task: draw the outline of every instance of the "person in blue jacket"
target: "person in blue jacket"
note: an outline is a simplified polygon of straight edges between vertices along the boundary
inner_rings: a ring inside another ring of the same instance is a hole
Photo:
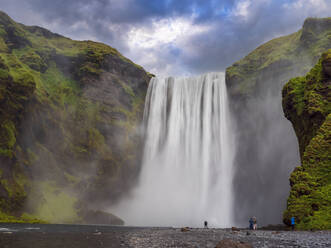
[[[294,230],[295,224],[295,217],[291,217],[291,224],[292,230]]]
[[[249,220],[249,229],[252,230],[253,230],[253,226],[254,222],[252,216]]]

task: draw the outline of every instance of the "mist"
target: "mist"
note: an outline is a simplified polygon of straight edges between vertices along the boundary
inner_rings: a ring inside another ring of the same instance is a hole
[[[232,226],[247,227],[249,218],[253,216],[257,216],[259,225],[282,224],[282,214],[285,208],[290,187],[289,182],[289,177],[294,168],[300,164],[299,149],[297,139],[291,124],[284,116],[282,108],[282,100],[281,91],[283,86],[290,78],[304,74],[309,66],[315,62],[311,59],[302,61],[290,71],[283,70],[282,66],[277,67],[270,71],[265,72],[253,96],[245,99],[239,99],[230,95],[229,103],[229,115],[231,126],[226,132],[234,139],[220,140],[228,155],[233,158],[225,162],[221,160],[224,152],[213,150],[217,153],[218,166],[226,166],[230,171],[226,179],[217,175],[211,180],[223,184],[225,179],[230,181],[218,189],[217,183],[211,185],[213,196],[206,201],[206,205],[213,206],[202,208],[193,214],[192,209],[196,209],[203,200],[202,196],[195,192],[199,192],[203,186],[198,183],[194,184],[191,191],[185,191],[186,182],[192,180],[196,182],[203,180],[203,167],[210,165],[210,161],[200,161],[191,153],[190,161],[198,160],[200,169],[192,174],[185,172],[185,167],[190,165],[184,160],[178,163],[174,162],[174,158],[183,159],[182,154],[186,147],[169,146],[169,152],[155,152],[154,158],[147,162],[146,143],[142,166],[137,185],[134,189],[124,194],[122,199],[109,210],[124,218],[128,225],[145,225],[164,226],[169,225],[182,226],[187,225],[199,227],[206,218],[214,227],[228,227]],[[169,121],[166,116],[169,110],[165,110],[164,116],[154,120],[152,127],[147,125],[145,142],[149,143],[148,136],[154,137],[153,149],[163,151],[167,138],[156,139],[155,135],[178,137],[187,133],[185,129],[178,129],[176,133],[169,133]],[[146,99],[145,114],[151,111],[151,107],[164,106],[162,95],[153,96],[156,100]],[[232,202],[226,208],[231,208],[224,212],[221,202]],[[186,87],[185,94],[190,94],[190,89]],[[155,132],[155,126],[159,126],[159,131]],[[198,144],[202,140],[193,140]],[[174,97],[171,93],[168,100]],[[172,84],[180,83],[175,80]],[[169,165],[174,165],[171,170]],[[200,150],[196,154],[202,154]]]
[[[144,154],[141,173],[139,177],[139,183],[133,191],[110,210],[116,214],[122,217],[128,225],[143,226],[186,226],[201,227],[206,219],[212,227],[230,227],[233,222],[233,197],[232,186],[233,168],[232,164],[235,148],[230,114],[228,110],[227,94],[224,73],[210,73],[202,76],[187,78],[171,78],[163,79],[153,78],[149,85],[145,106],[144,119],[146,131]]]
[[[253,96],[244,100],[231,99],[231,109],[237,124],[236,136],[237,150],[235,157],[235,170],[233,182],[235,200],[234,201],[235,223],[239,226],[247,226],[249,217],[254,216],[258,218],[259,225],[278,224],[282,224],[282,214],[286,207],[286,203],[290,188],[289,181],[290,174],[296,166],[300,165],[300,161],[298,141],[291,123],[284,116],[282,108],[282,98],[281,91],[285,83],[291,78],[304,74],[301,68],[307,68],[307,64],[313,64],[313,59],[310,61],[301,61],[301,64],[296,64],[293,70],[285,73],[282,67],[273,70],[265,74],[257,91],[255,91]]]
[[[27,197],[22,208],[28,213],[35,217],[53,223],[84,223],[84,217],[90,210],[95,211],[104,210],[108,206],[115,202],[135,184],[140,169],[142,152],[141,148],[142,138],[140,128],[143,112],[144,97],[146,93],[149,78],[144,70],[127,63],[117,57],[105,57],[104,62],[105,71],[98,77],[87,75],[80,79],[73,73],[74,69],[80,66],[75,59],[59,55],[54,55],[53,62],[49,66],[49,70],[57,73],[52,74],[51,83],[45,80],[42,86],[49,99],[46,103],[41,104],[41,100],[36,96],[27,104],[20,128],[20,134],[17,140],[18,145],[17,160],[30,183],[26,189]],[[122,70],[121,66],[130,69],[123,73],[117,73]],[[133,109],[133,94],[135,99]]]

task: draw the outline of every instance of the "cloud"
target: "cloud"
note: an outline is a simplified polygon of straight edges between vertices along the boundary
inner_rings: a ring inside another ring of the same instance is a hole
[[[186,18],[168,18],[164,19],[152,21],[152,25],[147,27],[133,27],[128,33],[129,38],[128,43],[132,46],[136,45],[143,48],[148,48],[157,46],[165,44],[175,43],[184,38],[193,35],[205,32],[209,29],[207,25],[194,25],[190,19]]]
[[[250,12],[249,13],[249,8],[251,5],[252,4],[250,0],[242,0],[244,1],[239,1],[234,9],[234,12],[233,10],[232,15],[236,17],[243,18],[245,20],[247,20],[249,16]]]
[[[330,7],[331,1],[327,0],[294,0],[296,1],[287,2],[283,4],[284,9],[291,12],[295,11],[297,14],[315,16],[324,15],[326,10],[330,10]],[[329,2],[329,5],[326,3]]]
[[[171,0],[160,0],[156,1],[142,0],[61,0],[54,1],[34,0],[20,1],[16,0],[0,0],[0,8],[5,11],[16,20],[25,24],[43,26],[53,31],[75,39],[83,40],[88,39],[106,43],[116,48],[123,54],[153,73],[160,75],[170,74],[174,75],[195,74],[211,71],[221,71],[262,43],[277,36],[288,34],[299,29],[305,18],[310,16],[319,17],[328,16],[331,11],[331,0],[208,0],[183,0],[179,1]]]

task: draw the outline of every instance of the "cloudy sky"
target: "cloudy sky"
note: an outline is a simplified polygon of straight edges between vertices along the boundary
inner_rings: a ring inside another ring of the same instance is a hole
[[[0,9],[4,11],[17,21],[29,25],[38,25],[49,29],[54,32],[67,36],[73,39],[100,41],[115,47],[124,55],[154,74],[165,76],[170,75],[182,75],[197,74],[212,71],[221,71],[264,42],[276,37],[294,32],[300,29],[305,18],[310,17],[322,17],[331,16],[331,0],[0,0]]]

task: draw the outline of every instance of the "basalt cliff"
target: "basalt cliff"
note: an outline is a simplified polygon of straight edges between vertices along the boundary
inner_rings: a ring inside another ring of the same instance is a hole
[[[331,50],[327,50],[322,56],[318,62],[310,71],[306,76],[293,78],[283,87],[283,108],[285,115],[291,122],[294,128],[299,143],[301,162],[301,166],[296,167],[290,177],[291,190],[290,195],[287,201],[287,208],[283,214],[284,223],[290,224],[290,218],[295,217],[297,229],[331,229]]]
[[[300,150],[296,136],[299,126],[295,129],[295,133],[291,124],[284,116],[282,108],[282,88],[291,78],[305,75],[318,61],[322,54],[331,48],[331,18],[307,18],[300,30],[292,34],[274,39],[261,45],[242,59],[236,62],[226,70],[226,81],[229,93],[231,109],[237,124],[237,154],[235,160],[235,176],[234,180],[235,200],[235,210],[237,222],[245,224],[250,216],[257,215],[261,224],[280,223],[282,219],[282,213],[286,206],[286,201],[290,187],[288,180],[290,174],[300,162],[300,152],[303,156],[307,141],[311,138],[311,134],[305,134],[305,138],[299,138]],[[319,126],[322,121],[312,120],[311,125]],[[311,126],[305,124],[304,128],[300,129],[300,132],[306,132]],[[297,118],[290,121],[301,122]]]
[[[122,222],[114,217],[98,211],[104,206],[113,202],[124,192],[134,185],[140,162],[141,146],[140,124],[144,105],[144,98],[151,75],[142,68],[123,56],[115,49],[104,44],[90,41],[75,41],[36,26],[27,26],[15,22],[4,13],[0,11],[0,221],[44,221],[52,223],[94,223],[94,214],[97,219],[106,219]]]

